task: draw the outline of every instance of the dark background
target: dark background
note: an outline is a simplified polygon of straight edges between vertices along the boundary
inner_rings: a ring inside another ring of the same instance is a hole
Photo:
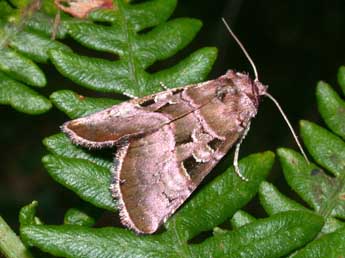
[[[192,44],[178,55],[167,62],[172,64],[198,48],[205,46],[216,46],[219,50],[219,56],[209,78],[214,78],[222,74],[228,69],[235,69],[252,73],[252,69],[234,40],[230,37],[220,19],[222,16],[226,18],[251,55],[258,69],[261,82],[270,86],[268,91],[276,97],[284,108],[294,127],[298,130],[298,120],[307,119],[323,125],[318,114],[314,94],[317,81],[324,80],[332,84],[337,91],[336,76],[338,67],[345,63],[345,51],[343,50],[345,21],[345,2],[341,0],[326,1],[314,0],[265,0],[246,0],[219,0],[215,1],[181,0],[173,16],[178,17],[185,16],[202,19],[204,26]],[[11,226],[18,230],[18,213],[21,207],[36,199],[40,202],[38,214],[47,224],[62,223],[64,212],[70,207],[87,205],[75,195],[52,180],[42,166],[40,159],[46,152],[41,142],[43,138],[58,132],[61,124],[69,118],[54,108],[47,114],[32,116],[17,112],[7,106],[0,106],[1,123],[0,142],[1,146],[0,165],[0,213]],[[275,149],[282,146],[297,149],[292,136],[273,103],[266,98],[261,104],[258,116],[254,120],[249,134],[242,147],[240,156],[244,157],[249,153]],[[78,92],[84,92],[81,88],[64,78],[49,65],[42,66],[48,77],[48,87],[41,92],[48,96],[53,90],[69,88]],[[277,160],[269,180],[273,182],[284,192],[291,195],[285,183]],[[257,216],[265,216],[257,205],[251,205],[248,209]],[[67,44],[75,44],[74,49],[78,48],[77,44],[67,40]]]

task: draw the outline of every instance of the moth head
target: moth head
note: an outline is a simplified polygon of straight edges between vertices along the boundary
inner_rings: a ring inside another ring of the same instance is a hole
[[[220,84],[216,92],[218,98],[222,100],[228,95],[226,94],[232,95],[245,94],[249,98],[256,108],[258,107],[261,95],[265,95],[267,90],[267,86],[263,85],[260,81],[256,80],[252,80],[247,74],[237,72],[233,70],[228,70],[226,74],[221,77]]]
[[[253,102],[257,110],[259,100],[261,95],[264,95],[271,99],[276,106],[286,122],[300,150],[308,164],[310,163],[298,139],[296,134],[293,129],[288,119],[280,105],[276,99],[271,95],[267,91],[267,86],[262,85],[259,81],[258,72],[254,62],[250,56],[241,42],[233,32],[228,24],[224,18],[222,18],[223,23],[232,37],[237,43],[251,65],[255,76],[255,80],[251,80],[248,75],[236,72],[229,70],[225,76],[230,78],[232,80],[237,78],[239,83],[235,83],[236,86],[250,98]]]
[[[224,18],[222,18],[222,20],[225,26],[232,37],[236,42],[241,49],[244,54],[251,65],[256,79],[252,80],[247,74],[244,74],[232,71],[228,71],[227,75],[230,77],[236,78],[237,77],[240,83],[236,85],[241,89],[242,93],[243,92],[249,97],[251,98],[254,103],[256,107],[258,107],[259,99],[261,95],[265,95],[267,88],[267,86],[265,86],[259,82],[258,72],[254,62],[241,42],[233,32],[228,24]]]

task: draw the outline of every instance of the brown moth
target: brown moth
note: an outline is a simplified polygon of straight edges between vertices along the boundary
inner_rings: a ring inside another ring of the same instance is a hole
[[[186,200],[210,171],[237,141],[243,139],[248,131],[251,119],[256,115],[261,96],[266,95],[271,96],[266,92],[267,87],[260,83],[257,79],[253,80],[246,74],[228,70],[226,74],[216,79],[165,91],[141,98],[130,100],[93,114],[67,122],[62,126],[62,130],[69,136],[74,143],[90,148],[99,148],[116,146],[116,150],[114,170],[114,180],[111,186],[113,197],[118,199],[119,206],[122,223],[136,232],[148,234],[155,232]],[[244,179],[238,170],[237,160],[239,149],[239,144],[237,144],[234,163],[236,172]],[[243,50],[251,62],[248,54]]]

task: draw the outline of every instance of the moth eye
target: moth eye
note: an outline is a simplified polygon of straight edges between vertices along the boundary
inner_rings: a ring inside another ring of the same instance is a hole
[[[220,100],[222,101],[224,98],[227,92],[227,89],[223,87],[218,87],[216,90],[216,97]]]
[[[238,94],[239,91],[237,87],[235,86],[228,86],[221,88],[217,89],[216,93],[216,97],[220,100],[223,101],[226,95],[229,94],[234,95]]]
[[[220,93],[222,94],[217,94],[217,98],[222,101],[223,101],[224,97],[225,97],[225,93]]]

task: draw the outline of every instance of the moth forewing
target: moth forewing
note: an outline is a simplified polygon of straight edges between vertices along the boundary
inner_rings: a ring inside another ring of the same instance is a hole
[[[171,89],[140,98],[133,99],[111,107],[87,116],[72,120],[67,122],[62,125],[61,130],[71,138],[72,142],[78,145],[90,148],[99,148],[112,146],[121,141],[125,140],[130,137],[136,137],[142,134],[153,131],[172,120],[156,111],[175,99],[174,95],[193,85],[179,88]]]
[[[117,145],[117,153],[115,158],[114,179],[111,188],[114,197],[118,199],[120,213],[123,224],[139,233],[153,233],[190,195],[205,177],[241,136],[252,118],[256,115],[260,96],[264,94],[267,88],[259,82],[251,80],[248,75],[229,70],[225,75],[213,80],[172,90],[168,90],[144,98],[128,101],[88,116],[70,121],[63,125],[63,130],[75,143],[89,147],[101,147]]]

